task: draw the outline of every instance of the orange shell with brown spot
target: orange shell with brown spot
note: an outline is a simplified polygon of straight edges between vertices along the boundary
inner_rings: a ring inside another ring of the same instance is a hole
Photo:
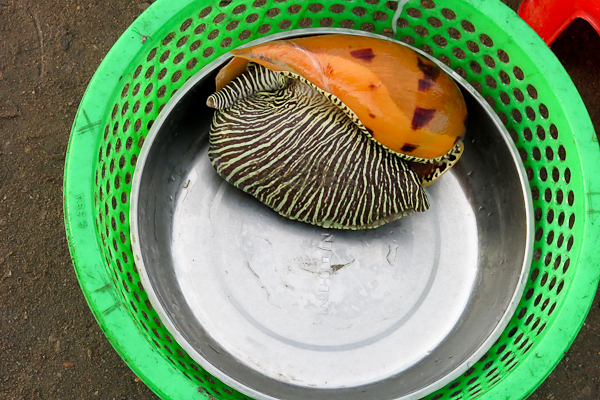
[[[445,155],[464,135],[466,128],[467,111],[463,96],[453,80],[433,62],[407,47],[387,40],[353,35],[325,35],[289,40],[279,40],[232,51],[235,58],[218,73],[217,80],[217,90],[221,89],[245,70],[248,61],[255,62],[275,71],[287,71],[300,75],[323,90],[335,95],[355,113],[377,141],[393,151],[418,158],[431,159]]]

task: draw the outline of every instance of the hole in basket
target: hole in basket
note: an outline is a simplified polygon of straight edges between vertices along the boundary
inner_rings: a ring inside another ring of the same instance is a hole
[[[514,88],[513,90],[513,94],[516,100],[520,102],[523,102],[524,100],[524,96],[521,90],[517,88]]]
[[[466,57],[466,53],[461,49],[457,47],[456,47],[452,50],[454,56],[459,59],[463,59]]]
[[[279,22],[278,27],[283,30],[286,29],[290,28],[291,24],[291,20],[286,19]]]
[[[540,286],[545,286],[546,282],[547,284],[548,276],[549,276],[547,272],[545,272],[540,281]]]
[[[536,115],[532,107],[528,106],[527,105],[526,110],[525,108],[526,114],[529,120],[534,121],[536,116]]]
[[[147,98],[150,95],[153,89],[153,84],[151,83],[149,83],[145,89],[144,92],[144,94]]]
[[[190,47],[190,51],[196,51],[202,44],[202,40],[196,40],[196,41],[192,43]]]
[[[571,172],[569,168],[568,167],[565,169],[564,176],[565,182],[568,184],[571,180]],[[563,160],[564,162],[564,159]]]
[[[541,154],[540,150],[537,146],[532,149],[532,154],[533,158],[537,161],[540,161],[541,159]]]
[[[495,64],[496,65],[494,60],[491,56],[487,55],[485,55],[483,56],[484,62],[489,68],[495,68]]]
[[[461,67],[456,67],[455,70],[461,77],[465,79],[467,78],[467,74],[465,70]]]
[[[485,34],[481,34],[480,36],[480,40],[483,45],[487,47],[492,47],[493,45],[493,41],[489,36]]]
[[[218,29],[215,29],[211,31],[207,37],[208,40],[213,40],[217,38],[220,32]]]
[[[522,70],[517,66],[516,65],[513,69],[513,71],[515,78],[519,80],[523,80],[524,78],[524,74]]]
[[[442,24],[441,20],[435,17],[429,17],[427,20],[430,25],[435,28],[438,28],[442,26]],[[387,14],[385,14],[386,16],[387,18]]]
[[[478,53],[480,50],[478,45],[474,42],[469,40],[468,42],[467,40],[467,47],[470,51],[474,53]]]
[[[552,199],[552,192],[550,188],[546,188],[544,192],[544,200],[548,203],[550,203]]]
[[[570,265],[570,259],[566,259],[564,264],[563,265],[563,273],[566,273]]]
[[[214,52],[214,48],[213,47],[209,47],[205,49],[204,48],[203,54],[202,54],[204,58],[207,58],[211,56]]]
[[[419,48],[426,53],[430,55],[433,55],[433,51],[431,47],[432,46],[430,46],[426,44],[422,44]]]
[[[125,98],[128,92],[130,86],[127,82],[124,87],[121,94],[121,98]]]
[[[511,114],[515,122],[520,123],[522,122],[522,115],[519,110],[515,108],[511,112]]]
[[[507,85],[510,84],[511,81],[509,75],[504,71],[500,71],[499,74],[499,76],[502,82]]]
[[[435,35],[433,38],[433,42],[440,47],[445,47],[448,45],[448,41],[443,36],[439,35]]]
[[[559,226],[562,226],[564,223],[565,218],[565,214],[566,213],[562,212],[559,214],[558,221]],[[561,201],[562,203],[562,200]]]
[[[553,241],[554,237],[554,231],[550,231],[548,234],[547,238],[546,239],[548,245],[551,245]]]
[[[416,8],[408,8],[406,11],[407,15],[414,18],[421,18],[422,15],[420,10]]]
[[[461,32],[454,28],[449,28],[447,31],[449,35],[452,39],[459,40],[462,38]]]
[[[271,25],[267,24],[262,24],[258,29],[258,33],[263,34],[268,33],[271,29]]]
[[[540,227],[538,227],[535,233],[535,241],[540,241],[542,239],[543,235],[543,229]]]
[[[198,59],[194,57],[189,60],[186,65],[186,69],[190,70],[194,68],[197,64],[198,63]]]
[[[313,22],[314,21],[310,18],[306,17],[305,18],[301,18],[298,23],[298,26],[301,28],[308,28],[312,26]]]
[[[545,182],[546,181],[548,176],[547,171],[545,167],[542,167],[540,170],[540,179]]]
[[[239,25],[239,21],[235,20],[230,22],[229,22],[226,27],[226,29],[230,31],[235,29]]]
[[[443,16],[447,19],[449,20],[453,20],[456,19],[456,14],[451,10],[447,8],[443,8],[441,11]]]
[[[542,104],[540,104],[539,108],[539,112],[542,118],[546,119],[549,117],[549,113],[547,108],[546,105]]]
[[[499,49],[497,52],[498,58],[501,62],[506,63],[507,63],[511,60],[510,59],[506,51],[502,49]]]
[[[550,133],[550,135],[553,139],[557,139],[558,137],[558,131],[557,127],[553,124],[551,124],[549,129]]]
[[[408,22],[406,19],[402,18],[398,18],[398,21],[396,21],[396,26],[399,28],[405,28],[408,26]],[[354,23],[354,21],[348,19],[344,19],[346,20],[342,21],[342,27],[344,27],[343,22],[346,21],[352,21],[353,25]]]
[[[416,34],[422,37],[425,37],[429,35],[429,33],[428,29],[423,26],[419,25],[418,25],[414,27],[414,30]]]
[[[564,235],[565,234],[561,233],[558,238],[557,241],[557,247],[560,248],[561,248],[564,243]]]
[[[332,26],[334,21],[333,20],[332,18],[326,17],[327,18],[322,18],[319,22],[319,26],[322,27],[328,27]]]
[[[145,74],[145,78],[147,79],[150,79],[153,74],[155,69],[154,66],[150,66],[147,70]]]
[[[393,30],[389,28],[383,28],[380,33],[382,35],[391,38],[395,38],[395,36]]]
[[[185,56],[183,52],[182,52],[178,54],[177,55],[173,60],[173,64],[177,65],[178,64],[183,60],[184,56]]]
[[[526,127],[523,132],[524,139],[528,142],[532,142],[531,141],[533,138],[532,132],[531,132],[530,128]]]
[[[534,217],[536,221],[540,221],[542,217],[542,211],[540,207],[536,207],[534,213]]]
[[[206,24],[202,23],[195,28],[194,33],[196,35],[198,35],[204,32],[206,28]]]
[[[405,43],[409,45],[414,45],[415,41],[411,36],[405,35],[403,36],[402,36],[400,40]]]
[[[475,81],[471,81],[470,83],[475,89],[478,93],[480,93],[482,92],[482,88],[481,84],[477,81],[473,80]],[[501,118],[502,120],[502,117]]]
[[[527,176],[529,181],[531,181],[534,179],[534,175],[533,168],[529,166],[527,166],[526,169]],[[527,158],[527,154],[524,148],[521,155],[521,150],[520,152],[522,159],[523,157]]]
[[[574,237],[572,236],[571,235],[567,242],[567,251],[570,251],[573,245],[574,241]]]
[[[280,9],[276,8],[272,8],[267,11],[266,16],[270,18],[273,18],[279,15],[281,11]],[[321,7],[322,9],[322,6]]]
[[[385,21],[388,19],[388,15],[384,12],[380,11],[375,11],[373,14],[373,20],[378,21]]]
[[[153,105],[154,105],[152,101],[151,101],[147,103],[145,107],[145,110],[144,110],[146,114],[148,114],[152,111],[153,107]]]
[[[466,31],[471,33],[475,32],[475,28],[473,24],[469,21],[465,20],[464,19],[461,23],[462,28]]]
[[[140,64],[136,69],[133,75],[134,80],[135,79],[140,75],[142,70],[142,66]]]
[[[295,4],[288,7],[288,10],[287,10],[289,14],[295,14],[299,13],[302,9],[302,6],[299,4]]]
[[[187,42],[189,38],[187,35],[182,37],[177,41],[176,45],[178,48],[184,46]]]
[[[330,6],[329,11],[333,13],[339,14],[344,12],[345,10],[345,6],[341,4],[334,4]],[[387,2],[386,5],[387,7]]]
[[[546,219],[549,224],[553,222],[554,218],[554,211],[551,209],[550,208],[547,214],[547,218]]]
[[[174,38],[175,37],[175,33],[173,32],[171,32],[163,39],[162,44],[164,46],[168,45]]]
[[[545,140],[545,131],[543,127],[539,125],[538,125],[536,129],[536,133],[539,139],[541,140]]]
[[[442,54],[438,56],[438,59],[446,65],[450,67],[451,65],[451,61],[449,57],[445,55]]]

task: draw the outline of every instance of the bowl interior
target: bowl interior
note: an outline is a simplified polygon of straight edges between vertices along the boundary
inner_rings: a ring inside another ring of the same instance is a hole
[[[214,91],[214,77],[226,58],[211,63],[186,83],[163,111],[146,140],[139,159],[132,187],[132,241],[138,269],[152,304],[176,340],[204,368],[234,388],[257,399],[393,399],[421,397],[445,385],[479,359],[505,328],[523,291],[531,256],[531,205],[524,170],[510,137],[484,100],[454,72],[432,59],[457,80],[469,108],[469,124],[463,157],[453,169],[427,189],[432,209],[373,230],[355,231],[328,230],[285,219],[219,178],[207,159],[208,129],[213,112],[204,103]]]

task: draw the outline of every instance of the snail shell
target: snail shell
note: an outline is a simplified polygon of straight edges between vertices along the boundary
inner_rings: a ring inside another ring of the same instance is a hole
[[[209,157],[218,174],[230,183],[253,196],[285,217],[328,228],[353,229],[374,228],[416,211],[425,211],[430,205],[416,173],[404,161],[364,134],[339,99],[298,76],[288,72],[278,73],[251,62],[246,71],[208,99],[209,106],[216,108],[209,134]]]
[[[330,35],[283,41],[276,41],[233,51],[235,58],[219,72],[216,81],[217,91],[206,101],[209,106],[217,109],[211,125],[209,157],[217,172],[230,183],[250,194],[285,217],[329,228],[356,229],[373,228],[416,211],[426,211],[429,206],[423,187],[437,179],[457,162],[463,151],[462,138],[465,132],[467,115],[464,100],[454,81],[433,63],[407,47],[385,40],[358,36]]]
[[[453,80],[434,63],[407,47],[387,40],[353,35],[327,35],[289,40],[279,40],[232,51],[235,57],[231,63],[221,70],[217,78],[217,91],[245,70],[248,60],[260,64],[274,71],[289,71],[304,78],[324,91],[334,95],[353,111],[373,138],[390,150],[404,155],[406,160],[425,163],[437,161],[454,149],[457,143],[461,141],[466,129],[467,109],[461,93]]]

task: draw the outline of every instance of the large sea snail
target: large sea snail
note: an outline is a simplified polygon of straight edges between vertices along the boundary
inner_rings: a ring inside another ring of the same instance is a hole
[[[374,228],[416,211],[425,211],[430,207],[423,187],[438,178],[458,161],[463,149],[462,138],[466,130],[467,110],[461,93],[452,79],[431,61],[405,46],[387,40],[353,35],[325,35],[284,41],[280,40],[233,51],[234,59],[219,72],[216,81],[217,91],[206,100],[209,106],[217,109],[211,125],[209,157],[218,174],[230,183],[250,194],[285,217],[329,228],[355,229]]]

